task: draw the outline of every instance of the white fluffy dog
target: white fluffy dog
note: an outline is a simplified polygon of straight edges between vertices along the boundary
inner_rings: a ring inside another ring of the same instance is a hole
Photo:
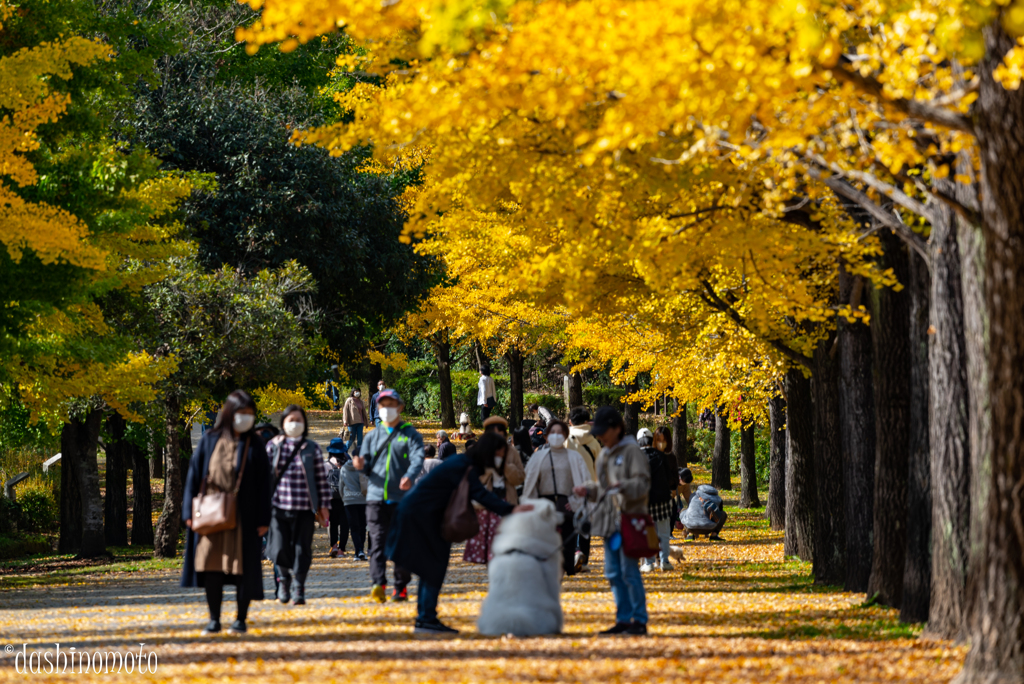
[[[502,521],[492,546],[494,556],[488,566],[489,582],[488,594],[483,603],[478,623],[479,633],[494,636],[510,634],[517,636],[534,636],[560,633],[565,622],[560,602],[560,584],[562,565],[561,538],[557,531],[558,517],[553,503],[543,499],[527,499],[519,503],[534,505],[534,510],[510,515]]]

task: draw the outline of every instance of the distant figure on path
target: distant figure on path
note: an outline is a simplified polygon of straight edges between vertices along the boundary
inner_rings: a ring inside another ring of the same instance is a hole
[[[377,387],[378,391],[371,397],[369,409],[370,415],[370,419],[376,427],[380,427],[381,423],[381,419],[379,413],[379,404],[378,404],[381,393],[386,389],[386,384],[383,379],[378,382]]]
[[[347,446],[349,452],[358,454],[362,445],[364,428],[368,421],[364,405],[360,397],[361,393],[359,389],[355,387],[345,402],[343,410],[343,424],[348,429],[350,434]]]
[[[482,424],[489,417],[493,408],[497,405],[495,384],[493,379],[490,375],[491,369],[485,365],[480,367],[479,372],[477,403],[480,409],[481,418],[480,419]]]

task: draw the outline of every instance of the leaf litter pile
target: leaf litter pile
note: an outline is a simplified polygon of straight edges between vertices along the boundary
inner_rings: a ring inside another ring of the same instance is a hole
[[[413,637],[415,579],[410,603],[377,605],[368,601],[369,579],[366,563],[327,557],[326,531],[318,529],[316,554],[307,590],[309,605],[297,607],[266,601],[253,603],[247,635],[203,637],[198,632],[208,618],[202,593],[177,588],[177,572],[169,571],[69,578],[70,584],[0,592],[0,681],[24,681],[2,646],[28,644],[28,650],[77,647],[91,651],[145,647],[158,653],[157,674],[74,674],[75,681],[145,680],[231,682],[535,682],[785,681],[790,682],[855,681],[948,682],[960,669],[966,648],[917,638],[921,629],[899,624],[896,610],[864,606],[864,596],[813,586],[808,564],[783,558],[781,533],[768,530],[761,510],[731,512],[724,543],[690,542],[683,545],[686,558],[671,571],[644,575],[651,621],[648,638],[596,638],[595,633],[612,625],[615,605],[602,574],[601,545],[595,540],[591,572],[567,579],[563,586],[566,634],[547,638],[485,638],[475,633],[475,619],[486,592],[486,568],[465,564],[457,547],[441,598],[440,618],[463,632],[458,639]],[[226,627],[234,618],[233,592],[228,588],[222,621]],[[270,586],[271,569],[265,564],[265,585]]]

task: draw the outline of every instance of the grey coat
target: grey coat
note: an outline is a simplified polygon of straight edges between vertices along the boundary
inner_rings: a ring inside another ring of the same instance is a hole
[[[342,497],[344,505],[351,505],[366,504],[366,499],[365,491],[367,487],[368,481],[366,476],[354,468],[351,461],[347,461],[341,468]]]
[[[603,448],[598,457],[596,467],[598,480],[587,484],[588,500],[597,504],[592,517],[592,534],[608,538],[621,528],[621,513],[648,513],[648,498],[650,487],[650,469],[647,457],[638,445],[634,437],[628,435],[612,448]],[[618,494],[606,495],[607,489],[618,486]]]

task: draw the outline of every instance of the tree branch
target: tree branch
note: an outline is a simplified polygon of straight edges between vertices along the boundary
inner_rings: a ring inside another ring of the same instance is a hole
[[[806,357],[779,340],[765,337],[752,330],[740,314],[717,294],[711,284],[705,279],[700,280],[705,292],[700,295],[706,303],[713,308],[725,314],[739,326],[766,342],[790,360],[811,369],[811,361]]]

